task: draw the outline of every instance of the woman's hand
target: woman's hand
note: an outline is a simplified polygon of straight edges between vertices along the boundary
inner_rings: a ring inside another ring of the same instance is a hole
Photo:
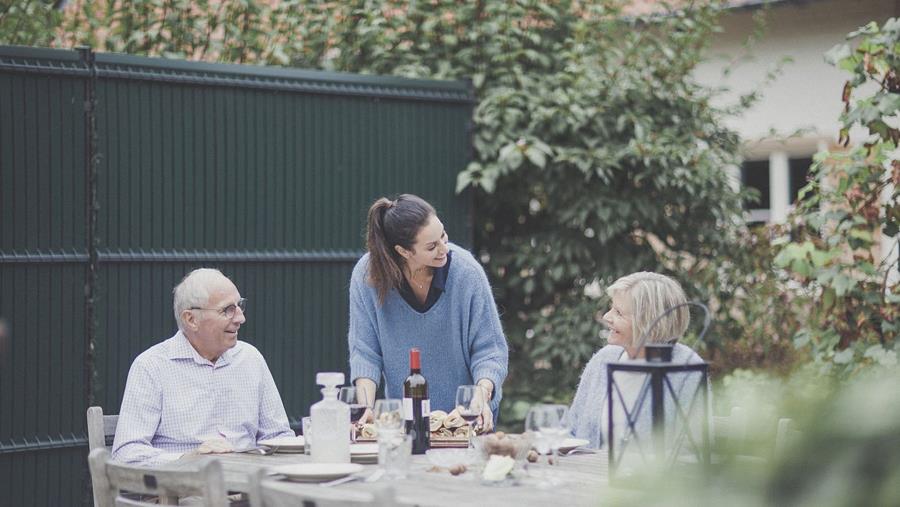
[[[359,421],[359,425],[374,422],[374,410],[376,387],[377,389],[375,382],[367,378],[358,378],[355,383],[358,393],[359,398],[366,404],[367,408],[363,415]]]
[[[481,398],[482,413],[477,422],[476,425],[482,433],[489,432],[494,429],[493,414],[490,405],[491,396],[493,391],[493,383],[486,379],[481,379],[477,384],[478,389],[475,390]]]
[[[485,402],[483,405],[482,415],[479,417],[477,425],[480,427],[482,433],[490,432],[494,428],[493,421],[493,414],[488,403]]]

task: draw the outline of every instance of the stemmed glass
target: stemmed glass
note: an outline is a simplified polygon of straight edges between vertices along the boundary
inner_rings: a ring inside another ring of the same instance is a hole
[[[341,387],[339,393],[339,400],[347,403],[350,407],[351,437],[351,442],[356,442],[356,436],[358,423],[368,408],[365,391],[354,387],[351,386],[347,387]]]
[[[541,454],[551,454],[554,462],[558,459],[557,452],[560,445],[568,434],[568,430],[565,424],[565,420],[568,409],[565,405],[539,404],[528,410],[525,423],[526,429],[535,433],[534,447]]]
[[[379,436],[385,433],[398,433],[404,430],[404,417],[401,400],[397,399],[378,399],[374,406],[374,417],[375,423]]]
[[[460,416],[465,420],[469,427],[468,436],[468,448],[473,449],[474,424],[483,411],[484,398],[479,391],[479,387],[475,385],[463,385],[458,387],[456,395],[456,409]]]
[[[405,478],[410,465],[411,437],[405,433],[405,421],[402,402],[398,399],[380,399],[375,402],[374,409],[374,419],[377,430],[378,448],[378,462],[387,479]]]

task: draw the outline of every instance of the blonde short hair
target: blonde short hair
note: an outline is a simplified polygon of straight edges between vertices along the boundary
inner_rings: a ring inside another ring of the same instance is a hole
[[[689,325],[690,313],[687,307],[683,306],[664,317],[648,332],[649,327],[655,319],[671,308],[687,302],[687,298],[680,284],[670,277],[652,272],[638,272],[620,278],[607,288],[606,292],[611,297],[618,295],[624,296],[631,300],[632,312],[632,346],[636,346],[643,335],[648,331],[645,343],[660,343],[673,342],[684,335]]]

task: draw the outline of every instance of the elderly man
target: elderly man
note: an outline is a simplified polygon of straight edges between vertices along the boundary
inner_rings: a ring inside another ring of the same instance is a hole
[[[119,416],[113,449],[113,458],[121,462],[146,466],[157,466],[177,459],[189,452],[223,452],[255,446],[258,440],[281,436],[293,436],[278,391],[264,358],[254,346],[238,340],[238,330],[245,321],[245,301],[234,284],[217,269],[197,269],[186,276],[174,289],[174,310],[179,330],[174,336],[148,349],[136,358],[130,370]]]

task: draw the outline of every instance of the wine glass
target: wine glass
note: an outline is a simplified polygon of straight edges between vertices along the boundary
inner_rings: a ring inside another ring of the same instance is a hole
[[[400,433],[404,428],[404,417],[401,399],[380,399],[375,402],[374,409],[374,417],[375,423],[379,436],[385,433]]]
[[[456,409],[460,416],[465,420],[469,427],[468,434],[468,448],[473,449],[474,422],[482,415],[484,399],[482,395],[478,390],[481,389],[475,385],[463,385],[458,387],[456,395]]]
[[[535,449],[542,454],[552,454],[555,460],[558,448],[568,433],[565,422],[568,409],[565,405],[543,404],[538,404],[530,408],[526,416],[526,429],[535,433]]]
[[[350,420],[352,428],[351,435],[351,441],[356,443],[356,429],[359,421],[362,417],[368,407],[365,390],[350,386],[340,388],[338,399],[348,404],[350,408]]]

